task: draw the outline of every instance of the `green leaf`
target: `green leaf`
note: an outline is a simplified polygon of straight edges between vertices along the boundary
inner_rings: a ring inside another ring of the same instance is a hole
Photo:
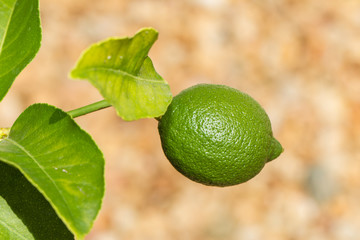
[[[78,239],[82,239],[90,230],[99,211],[104,193],[104,162],[103,155],[89,135],[79,127],[69,115],[61,110],[46,104],[34,104],[25,110],[15,122],[11,128],[9,136],[0,142],[0,160],[16,167],[45,197],[68,228]]]
[[[54,210],[49,203],[39,191],[23,176],[19,170],[5,163],[0,162],[0,239],[43,240],[73,240],[74,238],[73,234],[68,230],[64,224],[58,217]]]
[[[151,60],[147,55],[151,47],[156,40],[158,35],[157,31],[151,28],[146,28],[139,31],[134,37],[128,38],[111,38],[95,44],[91,46],[82,54],[75,67],[70,74],[71,78],[85,79],[89,80],[100,92],[107,102],[114,106],[119,116],[126,120],[134,120],[142,118],[147,118],[158,117],[164,114],[172,99],[170,89],[167,83],[155,70]]]
[[[5,200],[0,195],[0,239],[19,239],[34,240],[34,238],[23,223],[22,222],[12,211],[10,207]]]
[[[39,12],[39,5],[38,0],[0,0],[0,102],[8,91],[16,77],[34,57],[40,48],[41,36],[41,32]]]

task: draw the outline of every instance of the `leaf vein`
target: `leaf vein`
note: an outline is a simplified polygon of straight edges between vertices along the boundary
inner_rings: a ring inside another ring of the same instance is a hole
[[[24,147],[14,140],[9,138],[7,138],[2,141],[7,141],[11,143],[17,147],[27,155],[41,170],[50,181],[55,187],[56,190],[61,197],[63,202],[65,203],[65,206],[72,217],[73,218],[71,210],[70,210],[66,200],[65,200],[63,195],[62,195],[60,190],[56,183],[45,170],[43,166],[39,164],[31,153],[24,148]],[[46,198],[48,198],[47,195]]]
[[[11,41],[7,41],[5,46],[2,46],[2,50],[1,51],[5,50],[13,44],[20,36],[20,35],[24,33],[23,29],[29,25],[23,24],[21,24],[21,27],[17,29],[16,35],[12,36],[13,37],[9,40]],[[32,12],[29,12],[32,11],[33,9],[33,7],[32,7],[26,16],[21,16],[24,18],[23,21],[23,22],[28,23],[29,18],[30,19]]]
[[[90,72],[95,71],[93,72],[101,71],[105,71],[114,73],[118,75],[123,75],[128,76],[135,79],[136,80],[141,81],[158,83],[162,83],[166,84],[163,79],[154,79],[156,78],[150,79],[152,78],[147,79],[139,76],[133,75],[119,69],[115,69],[100,67],[91,67],[87,68],[82,68],[82,71],[88,71]]]
[[[14,5],[12,7],[13,7],[10,15],[5,28],[5,31],[1,40],[0,45],[0,54],[1,56],[3,46],[5,41],[6,36],[9,28],[10,23],[14,13],[14,10],[15,6],[14,8],[15,4],[16,6],[17,0]],[[10,10],[11,10],[11,6],[10,8],[9,6]]]
[[[22,239],[26,240],[28,239],[19,233],[13,228],[0,219],[0,224],[4,226],[13,233],[14,233]]]

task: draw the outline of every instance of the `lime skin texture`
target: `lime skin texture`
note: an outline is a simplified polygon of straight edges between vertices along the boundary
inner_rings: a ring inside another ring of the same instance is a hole
[[[228,86],[211,84],[198,84],[182,91],[173,99],[166,112],[159,120],[158,127],[163,151],[170,162],[181,174],[194,181],[206,185],[223,187],[239,184],[247,181],[257,175],[262,169],[266,163],[278,157],[284,151],[281,145],[273,136],[270,120],[263,108],[252,98],[248,95]]]

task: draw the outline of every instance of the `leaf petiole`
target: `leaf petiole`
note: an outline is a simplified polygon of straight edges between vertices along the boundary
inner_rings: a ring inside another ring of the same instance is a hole
[[[103,100],[96,102],[73,110],[66,112],[73,118],[74,118],[88,114],[111,106],[113,105],[109,104],[106,100]]]

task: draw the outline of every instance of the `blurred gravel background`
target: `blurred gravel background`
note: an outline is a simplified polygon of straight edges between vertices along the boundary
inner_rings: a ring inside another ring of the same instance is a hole
[[[9,93],[0,105],[0,127],[9,126],[26,107],[35,102],[47,102],[67,111],[101,99],[96,90],[87,82],[70,80],[67,75],[82,51],[90,44],[111,36],[131,36],[140,28],[150,26],[155,28],[161,33],[150,53],[156,69],[169,83],[174,95],[192,85],[205,82],[229,85],[251,95],[265,108],[272,122],[275,136],[286,150],[278,159],[266,165],[259,175],[245,184],[226,188],[207,187],[194,183],[177,173],[163,155],[157,130],[157,121],[153,119],[126,122],[117,117],[112,108],[77,119],[78,123],[91,134],[102,150],[106,159],[106,194],[102,209],[87,240],[169,240],[304,240],[358,240],[360,233],[360,1],[273,0],[130,0],[40,0],[43,31],[42,47],[36,58],[19,76]]]

